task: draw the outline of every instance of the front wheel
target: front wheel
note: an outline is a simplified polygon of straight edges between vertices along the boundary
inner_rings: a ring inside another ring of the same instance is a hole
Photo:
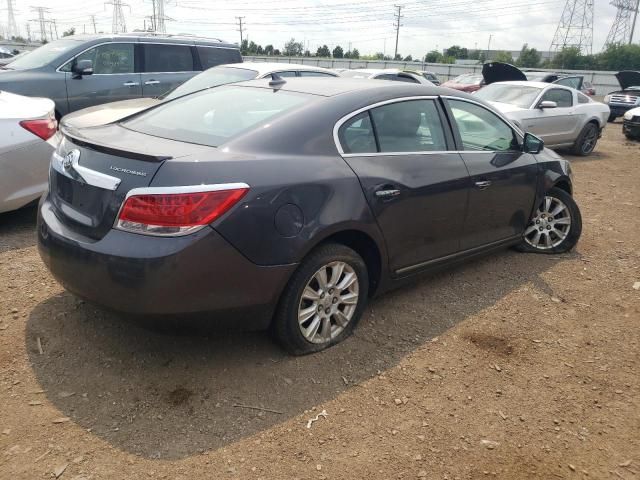
[[[573,149],[574,154],[582,156],[587,156],[591,154],[595,148],[598,139],[599,131],[599,127],[594,123],[588,123],[583,129],[575,143]]]
[[[286,350],[295,355],[301,355],[319,351],[340,342],[350,335],[360,318],[367,303],[368,289],[368,274],[365,262],[354,250],[339,244],[327,244],[319,247],[306,257],[291,278],[281,299],[274,319],[273,328],[276,338]]]
[[[552,188],[545,195],[544,199],[537,209],[531,221],[525,230],[522,243],[518,246],[519,250],[527,252],[544,253],[564,253],[570,251],[577,243],[581,235],[582,223],[580,210],[571,195],[559,188]]]

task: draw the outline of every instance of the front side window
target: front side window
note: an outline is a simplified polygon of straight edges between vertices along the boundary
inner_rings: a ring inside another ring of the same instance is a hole
[[[545,101],[552,101],[556,103],[558,108],[567,107],[571,107],[573,104],[573,96],[570,90],[557,89],[551,89],[544,93],[544,94],[540,100],[540,102]]]
[[[511,127],[497,115],[483,107],[473,103],[449,99],[448,102],[461,138],[463,149],[471,151],[506,151],[519,149],[517,139]]]
[[[91,60],[92,62],[94,75],[107,74],[126,74],[134,72],[134,45],[129,43],[107,43],[88,50],[76,57],[75,61],[76,63],[82,60]]]
[[[352,118],[342,125],[339,131],[339,139],[344,153],[351,153],[355,154],[366,153],[375,153],[377,150],[374,133],[370,119],[368,110]]]
[[[240,54],[239,50],[231,48],[222,48],[198,46],[197,51],[200,59],[201,65],[204,70],[218,65],[227,64],[238,63],[242,62],[242,58]]]
[[[296,92],[282,91],[275,92],[270,89],[230,86],[222,86],[182,97],[158,106],[121,123],[125,128],[150,135],[173,140],[216,147],[224,143],[232,137],[256,127],[259,124],[283,114],[311,101],[315,96]]]
[[[378,138],[380,152],[409,152],[442,151],[447,149],[444,133],[439,113],[433,100],[412,100],[410,101],[403,101],[382,106],[372,109],[371,113]]]
[[[144,71],[153,73],[172,72],[183,72],[194,71],[194,64],[190,46],[186,45],[148,44],[144,44]]]

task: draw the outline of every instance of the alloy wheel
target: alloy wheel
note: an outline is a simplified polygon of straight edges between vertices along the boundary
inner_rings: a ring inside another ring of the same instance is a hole
[[[359,297],[359,284],[356,272],[349,264],[341,261],[336,261],[321,267],[309,280],[302,293],[298,310],[298,320],[300,331],[307,341],[318,344],[327,343],[340,334],[352,319],[357,308]]]
[[[592,125],[586,133],[582,143],[582,153],[587,154],[591,153],[594,149],[597,141],[597,135],[598,137],[597,129]]]
[[[561,201],[557,198],[552,196],[545,196],[544,200],[536,212],[531,222],[524,233],[524,238],[527,244],[534,248],[542,250],[546,250],[554,248],[561,244],[568,236],[571,226],[571,216],[568,207]]]

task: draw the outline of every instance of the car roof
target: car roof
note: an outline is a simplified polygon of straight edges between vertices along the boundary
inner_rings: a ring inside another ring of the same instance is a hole
[[[221,67],[225,67],[252,70],[257,71],[259,75],[262,75],[276,71],[288,71],[293,70],[323,72],[336,77],[337,73],[326,68],[310,65],[276,62],[241,62],[243,63],[238,63],[219,65]]]
[[[209,44],[213,43],[221,46],[239,48],[237,44],[233,44],[217,38],[204,37],[187,34],[176,34],[178,35],[150,32],[129,32],[131,33],[109,34],[81,34],[60,38],[66,40],[74,40],[79,42],[98,41],[110,41],[120,40],[155,41],[159,42],[164,41],[180,43]]]
[[[330,80],[316,77],[294,78],[286,78],[284,82],[273,86],[274,89],[329,97],[355,91],[373,90],[395,92],[400,96],[435,96],[443,94],[451,95],[451,90],[427,85],[402,82],[375,82],[368,79],[363,79],[339,77]],[[257,79],[244,82],[236,83],[234,85],[266,88],[270,86],[270,79]]]

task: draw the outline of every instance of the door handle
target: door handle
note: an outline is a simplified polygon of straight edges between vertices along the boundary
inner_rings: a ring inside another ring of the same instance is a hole
[[[144,85],[156,85],[160,83],[160,81],[156,80],[154,80],[144,81]]]
[[[477,187],[482,190],[487,188],[491,185],[491,181],[477,181],[479,182],[475,182],[476,187]]]
[[[133,86],[137,86],[141,83],[137,82],[130,81],[128,82],[123,83],[123,86],[129,86],[129,87]]]
[[[397,189],[382,189],[384,190],[379,190],[375,192],[376,197],[380,198],[385,199],[393,198],[399,196],[401,192]]]

